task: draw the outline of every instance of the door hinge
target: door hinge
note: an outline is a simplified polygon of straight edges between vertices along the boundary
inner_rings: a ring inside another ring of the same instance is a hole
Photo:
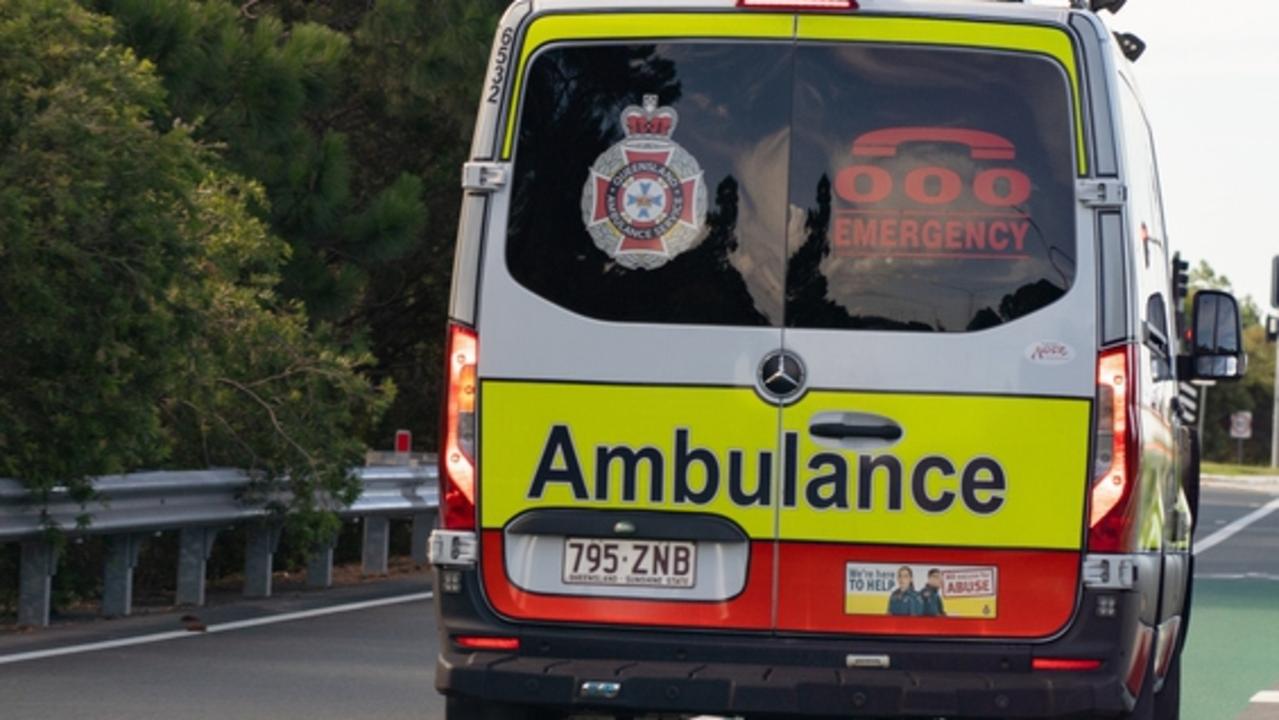
[[[1135,555],[1115,555],[1089,554],[1084,557],[1082,576],[1085,587],[1115,590],[1130,590],[1136,588],[1138,577],[1138,564]]]
[[[1100,180],[1090,179],[1077,181],[1077,193],[1079,200],[1084,206],[1092,208],[1119,207],[1124,203],[1127,197],[1126,186],[1117,180]]]
[[[464,164],[462,174],[462,188],[467,191],[491,193],[496,191],[505,185],[509,176],[510,164],[490,161],[472,161]]]
[[[434,565],[445,566],[474,566],[478,557],[478,546],[476,533],[468,531],[454,531],[439,529],[434,529],[429,537],[428,552],[429,562]]]

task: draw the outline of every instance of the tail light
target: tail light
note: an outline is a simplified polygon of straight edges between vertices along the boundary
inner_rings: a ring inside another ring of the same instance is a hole
[[[476,429],[476,407],[477,393],[476,376],[478,341],[476,331],[456,323],[449,323],[447,337],[446,370],[447,393],[440,451],[441,520],[443,528],[454,530],[474,530],[476,521],[475,491],[476,479],[474,456]]]
[[[1097,360],[1097,395],[1095,409],[1094,464],[1090,507],[1088,551],[1098,553],[1118,553],[1132,550],[1136,532],[1139,447],[1137,433],[1136,410],[1137,406],[1135,349],[1131,346],[1124,346],[1103,351]]]

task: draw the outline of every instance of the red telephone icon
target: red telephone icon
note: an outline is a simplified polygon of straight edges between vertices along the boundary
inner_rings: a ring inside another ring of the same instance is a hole
[[[853,143],[852,154],[859,157],[894,157],[902,144],[912,142],[932,142],[953,143],[968,146],[972,159],[1015,160],[1015,146],[1005,138],[996,134],[983,131],[955,128],[931,127],[898,127],[878,130],[863,134]]]
[[[1015,160],[1016,152],[1014,144],[1002,136],[989,132],[958,128],[908,126],[882,129],[863,134],[854,141],[851,152],[854,157],[875,158],[894,158],[903,144],[915,142],[952,143],[967,147],[973,160]],[[964,194],[965,182],[954,169],[938,166],[919,166],[904,172],[900,189],[915,203],[926,206],[942,206],[952,204]],[[1029,199],[1034,185],[1026,174],[1015,168],[989,168],[979,171],[971,181],[971,193],[980,203],[993,208],[1006,208],[1020,205]],[[861,204],[877,204],[892,195],[898,182],[883,166],[865,164],[846,167],[837,174],[835,184],[836,194],[846,201]]]

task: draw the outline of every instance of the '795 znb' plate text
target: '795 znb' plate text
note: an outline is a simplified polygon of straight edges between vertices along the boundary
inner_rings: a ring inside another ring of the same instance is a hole
[[[691,542],[643,540],[611,540],[584,538],[565,538],[562,580],[567,584],[692,588],[695,582],[696,546]]]

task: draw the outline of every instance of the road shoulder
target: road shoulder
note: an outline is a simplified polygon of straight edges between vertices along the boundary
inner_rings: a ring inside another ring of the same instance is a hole
[[[176,632],[198,634],[212,627],[251,622],[259,619],[302,613],[347,605],[355,605],[404,596],[420,595],[431,590],[429,572],[422,572],[323,590],[298,590],[278,593],[270,598],[249,600],[240,597],[210,598],[211,604],[201,608],[183,608],[124,618],[69,622],[43,629],[0,631],[0,663],[10,656],[56,649],[125,640],[132,638]]]

